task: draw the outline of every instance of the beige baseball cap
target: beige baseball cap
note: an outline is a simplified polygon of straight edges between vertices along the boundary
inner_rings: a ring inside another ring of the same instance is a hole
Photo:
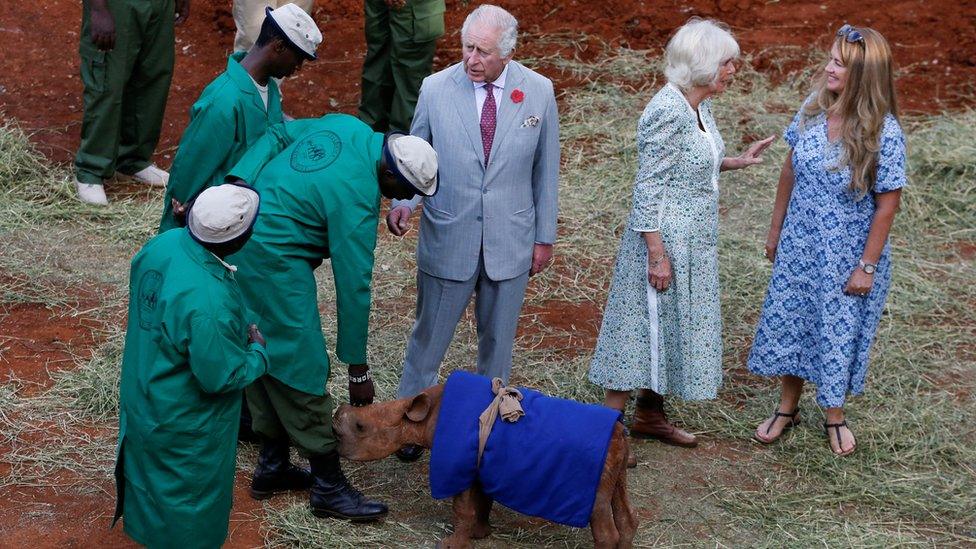
[[[226,243],[242,235],[253,226],[258,213],[260,200],[257,192],[249,187],[233,184],[224,184],[208,188],[201,192],[194,201],[187,215],[187,227],[192,237],[201,243],[214,244]]]
[[[279,30],[293,46],[303,53],[310,60],[317,59],[316,50],[323,38],[321,33],[311,16],[296,4],[290,3],[274,9],[266,7],[266,17],[270,17]]]
[[[391,133],[386,138],[386,149],[389,157],[387,164],[394,169],[397,178],[423,196],[432,196],[438,191],[438,166],[437,153],[428,142],[416,136],[395,133]]]

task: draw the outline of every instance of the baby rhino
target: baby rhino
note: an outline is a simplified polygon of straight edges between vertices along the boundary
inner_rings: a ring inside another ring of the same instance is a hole
[[[454,533],[443,541],[443,547],[468,547],[470,538],[482,539],[490,534],[489,513],[494,500],[519,512],[575,527],[590,526],[596,548],[631,547],[638,524],[630,505],[626,484],[628,441],[616,410],[546,396],[532,390],[501,387],[501,382],[465,372],[454,372],[443,385],[432,386],[414,397],[362,407],[340,406],[334,418],[334,427],[340,442],[339,453],[347,459],[363,461],[382,459],[408,443],[431,449],[430,485],[433,498],[453,497]]]

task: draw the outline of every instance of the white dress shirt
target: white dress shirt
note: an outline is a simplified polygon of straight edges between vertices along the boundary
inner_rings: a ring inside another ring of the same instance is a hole
[[[492,90],[496,108],[496,114],[503,94],[508,67],[507,63],[497,79],[490,83],[494,86]],[[477,110],[478,119],[480,122],[484,103],[487,97],[487,93],[485,89],[486,82],[472,82],[474,88]]]

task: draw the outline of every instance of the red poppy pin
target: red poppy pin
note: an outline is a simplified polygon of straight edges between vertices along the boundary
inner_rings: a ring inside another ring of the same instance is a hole
[[[510,96],[513,103],[521,103],[524,99],[524,94],[521,90],[516,88],[512,92]]]

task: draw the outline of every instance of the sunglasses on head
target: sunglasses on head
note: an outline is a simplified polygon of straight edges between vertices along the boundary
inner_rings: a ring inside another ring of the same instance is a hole
[[[861,33],[853,26],[849,24],[844,24],[836,33],[837,36],[844,36],[846,41],[850,43],[855,43],[859,42],[864,43],[864,39]]]

